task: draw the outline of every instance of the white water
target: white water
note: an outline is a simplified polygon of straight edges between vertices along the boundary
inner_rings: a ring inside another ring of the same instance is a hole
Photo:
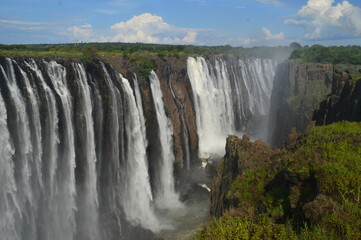
[[[92,115],[92,107],[90,89],[87,80],[86,74],[83,65],[76,63],[72,64],[76,74],[76,81],[78,82],[82,100],[84,103],[82,106],[81,113],[84,119],[85,135],[85,144],[84,149],[85,155],[85,180],[83,188],[83,199],[81,207],[83,216],[81,227],[80,231],[90,239],[99,239],[98,204],[97,184],[96,165],[95,139],[94,136],[94,125]]]
[[[199,158],[207,158],[213,154],[223,155],[225,152],[225,143],[227,135],[240,135],[247,130],[247,121],[254,117],[266,117],[268,113],[272,83],[275,72],[276,62],[271,60],[252,59],[244,60],[239,60],[229,66],[222,60],[214,60],[214,63],[208,62],[202,57],[195,58],[189,57],[187,61],[187,69],[193,91],[193,96],[196,113],[197,132],[199,139]],[[254,137],[266,137],[261,134]],[[263,130],[265,135],[266,129]]]
[[[125,168],[126,178],[122,180],[125,182],[123,190],[124,192],[124,197],[122,203],[125,212],[129,220],[146,228],[157,232],[165,227],[160,223],[153,210],[153,199],[148,172],[148,168],[146,150],[145,131],[139,110],[131,87],[127,79],[120,75],[119,75],[125,95],[126,106],[127,106],[125,120],[126,124],[125,129],[128,144],[128,149],[126,159],[126,170]]]
[[[47,172],[50,179],[47,191],[48,191],[50,197],[50,201],[52,201],[55,194],[57,190],[57,184],[54,180],[55,176],[58,166],[58,146],[59,142],[58,131],[58,123],[59,121],[57,113],[56,102],[55,97],[51,89],[46,83],[42,73],[38,68],[38,67],[34,61],[24,63],[33,71],[34,71],[40,81],[42,87],[45,92],[46,96],[46,103],[48,104],[47,111],[48,116],[49,120],[48,123],[48,127],[49,131],[47,133],[47,137],[44,152],[49,153],[45,156],[48,158],[48,163],[49,167]]]
[[[157,193],[157,197],[155,200],[158,208],[166,208],[170,209],[180,207],[179,197],[174,188],[173,167],[174,160],[175,158],[173,152],[173,140],[172,136],[173,132],[172,124],[170,120],[165,113],[163,98],[159,80],[155,72],[153,70],[149,76],[151,89],[156,112],[157,120],[159,127],[159,134],[161,151],[161,155],[159,156],[161,163],[161,169],[159,169],[160,175],[160,183],[159,190]]]
[[[53,206],[54,215],[58,218],[54,219],[53,228],[54,233],[53,238],[57,238],[59,236],[64,239],[73,239],[76,229],[76,225],[74,211],[77,211],[75,196],[76,198],[75,173],[75,169],[76,165],[75,160],[75,154],[74,133],[72,121],[72,115],[73,109],[71,96],[67,86],[66,75],[66,69],[62,66],[53,61],[49,62],[44,62],[47,68],[47,72],[53,84],[55,92],[60,98],[64,114],[64,124],[63,129],[64,138],[63,140],[64,144],[63,149],[59,154],[59,159],[62,163],[59,167],[59,176],[60,180],[58,183],[58,195]]]
[[[136,77],[134,79],[134,93],[128,80],[101,63],[102,68],[94,68],[95,74],[88,76],[83,65],[75,63],[67,68],[55,62],[29,60],[20,62],[8,59],[0,63],[0,129],[0,238],[15,240],[61,239],[111,239],[115,236],[121,238],[125,220],[131,223],[156,232],[171,226],[187,229],[194,222],[188,222],[174,187],[173,168],[174,163],[172,125],[166,115],[160,83],[154,71],[150,77],[150,84],[159,127],[160,151],[159,159],[160,167],[155,173],[160,181],[152,192],[148,171],[146,128],[140,91]],[[275,66],[274,61],[255,59],[241,60],[231,63],[220,60],[210,63],[201,58],[188,58],[188,73],[193,87],[201,154],[206,155],[223,151],[226,134],[237,134],[242,130],[247,130],[247,121],[252,117],[265,116],[268,110],[270,92]],[[189,168],[189,161],[186,154],[185,167]],[[176,97],[169,81],[170,92]],[[205,148],[215,141],[211,148]],[[193,215],[193,209],[186,212]],[[172,236],[172,229],[167,236]],[[183,137],[187,140],[186,131]]]
[[[6,59],[8,73],[7,77],[5,77],[12,101],[15,108],[15,119],[11,120],[16,122],[17,127],[14,135],[16,139],[15,146],[16,157],[15,159],[14,174],[17,186],[16,193],[20,218],[27,218],[30,220],[34,219],[32,208],[36,208],[33,198],[33,192],[31,188],[31,165],[33,162],[33,149],[31,144],[31,140],[28,116],[26,110],[26,105],[19,88],[16,83],[14,66],[12,60]],[[30,226],[33,228],[29,228],[29,238],[32,239],[36,238],[34,226]]]
[[[9,134],[7,123],[7,113],[3,99],[0,94],[0,211],[2,216],[0,218],[0,236],[5,239],[11,239],[18,240],[22,236],[19,236],[18,231],[19,226],[17,220],[22,215],[21,211],[16,193],[17,189],[14,173],[15,170],[13,160],[15,150],[11,141]],[[6,74],[2,66],[0,66],[1,73],[6,77]]]
[[[142,104],[142,99],[140,91],[139,86],[138,80],[136,74],[134,74],[134,79],[133,77],[134,85],[134,89],[137,106],[137,108],[141,125],[142,134],[144,143],[145,143],[145,148],[147,147],[148,143],[146,137],[146,130],[145,121],[144,112]]]
[[[146,149],[147,143],[145,133],[145,126],[143,114],[137,105],[133,92],[128,80],[119,74],[117,79],[121,86],[124,94],[124,125],[122,127],[124,131],[127,144],[124,155],[124,165],[118,167],[122,173],[117,184],[119,184],[119,199],[128,221],[135,225],[140,225],[145,228],[155,231],[159,231],[161,226],[154,212],[152,203],[153,199],[149,180],[147,160]],[[115,142],[116,147],[119,143],[118,132],[120,129],[118,118],[118,111],[121,100],[119,92],[113,82],[104,64],[100,63],[105,74],[105,79],[110,89],[113,109],[113,118],[112,125],[114,134],[112,142]],[[119,162],[120,153],[116,148],[113,155],[115,162]]]

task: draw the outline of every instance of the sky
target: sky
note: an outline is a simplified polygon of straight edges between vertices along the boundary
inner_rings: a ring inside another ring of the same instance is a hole
[[[288,45],[292,42],[298,42],[303,45],[321,44],[326,45],[361,45],[361,0],[340,1],[336,0],[0,0],[0,44],[70,43],[77,42],[135,42],[173,44],[211,45],[227,45],[248,47],[253,46],[271,46]]]

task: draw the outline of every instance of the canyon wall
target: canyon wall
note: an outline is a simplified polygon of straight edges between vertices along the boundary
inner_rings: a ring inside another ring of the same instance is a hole
[[[361,66],[335,66],[333,72],[333,76],[331,92],[324,101],[320,103],[318,108],[314,111],[313,115],[313,119],[316,123],[316,125],[326,125],[335,122],[344,120],[351,121],[361,121],[361,80]]]
[[[274,81],[274,86],[271,97],[270,118],[268,133],[268,143],[274,147],[279,147],[284,144],[291,129],[294,128],[299,132],[304,132],[312,119],[312,114],[322,100],[324,100],[331,91],[333,71],[333,66],[329,64],[307,64],[292,62],[286,62],[278,65]]]
[[[309,63],[302,63],[294,61],[287,61],[278,65],[274,81],[274,85],[271,98],[270,116],[270,120],[268,132],[268,143],[274,147],[279,147],[284,144],[292,128],[299,132],[304,132],[311,121],[315,120],[317,125],[324,124],[329,124],[333,122],[342,120],[359,121],[360,115],[358,99],[360,98],[359,85],[357,81],[361,78],[360,71],[361,67],[352,65],[340,65]],[[317,109],[316,113],[312,113]]]

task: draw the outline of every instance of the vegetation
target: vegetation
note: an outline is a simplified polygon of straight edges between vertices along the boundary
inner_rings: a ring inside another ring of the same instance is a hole
[[[263,164],[259,162],[253,167],[239,169],[237,176],[229,183],[226,193],[227,210],[221,218],[212,220],[198,235],[195,239],[323,239],[361,239],[361,123],[349,122],[345,121],[326,126],[315,127],[300,136],[295,133],[290,135],[288,144],[285,149],[269,150],[261,150],[265,152],[272,152],[271,156],[266,154]],[[222,161],[222,165],[227,165],[227,161],[238,161],[238,166],[244,166],[246,161],[254,161],[246,151],[241,157],[237,153],[231,154],[227,153]],[[249,149],[253,152],[257,143],[246,143],[243,139],[238,141],[238,149]],[[228,173],[218,169],[218,175],[223,179],[227,179]],[[247,160],[242,156],[247,156]]]
[[[304,62],[317,63],[347,64],[361,65],[361,46],[340,46],[338,47],[334,46],[330,47],[326,47],[319,45],[314,45],[310,47],[306,46],[302,47],[304,48],[294,50],[289,59],[298,59]]]
[[[142,43],[83,43],[79,44],[46,44],[24,45],[0,45],[0,55],[11,56],[51,57],[65,57],[79,59],[86,58],[86,60],[90,60],[86,52],[86,49],[95,49],[97,52],[96,58],[103,56],[112,57],[117,57],[130,58],[140,56],[148,58],[157,57],[163,58],[167,56],[172,56],[176,57],[185,56],[212,56],[217,55],[243,57],[277,58],[284,60],[294,49],[290,47],[255,47],[251,48],[235,47],[231,47],[230,45],[218,46],[204,46],[182,45],[147,44]]]

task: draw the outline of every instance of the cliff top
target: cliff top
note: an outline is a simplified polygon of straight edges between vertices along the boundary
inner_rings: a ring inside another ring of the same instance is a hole
[[[270,47],[255,47],[249,48],[237,47],[233,47],[229,45],[217,46],[204,46],[182,45],[169,45],[155,44],[133,43],[82,43],[80,44],[44,44],[22,45],[0,45],[0,56],[16,56],[39,57],[58,57],[71,58],[85,60],[90,60],[99,56],[131,58],[139,56],[146,57],[157,57],[173,56],[177,57],[182,56],[214,56],[218,55],[225,56],[248,57],[271,58],[281,61],[287,59],[293,50],[293,48],[288,46]]]
[[[305,46],[301,48],[296,50],[291,54],[290,59],[293,60],[299,60],[300,62],[317,63],[345,64],[360,65],[361,63],[361,46],[341,46],[335,47],[337,46],[326,47],[319,45],[314,45],[310,47],[309,46]]]

